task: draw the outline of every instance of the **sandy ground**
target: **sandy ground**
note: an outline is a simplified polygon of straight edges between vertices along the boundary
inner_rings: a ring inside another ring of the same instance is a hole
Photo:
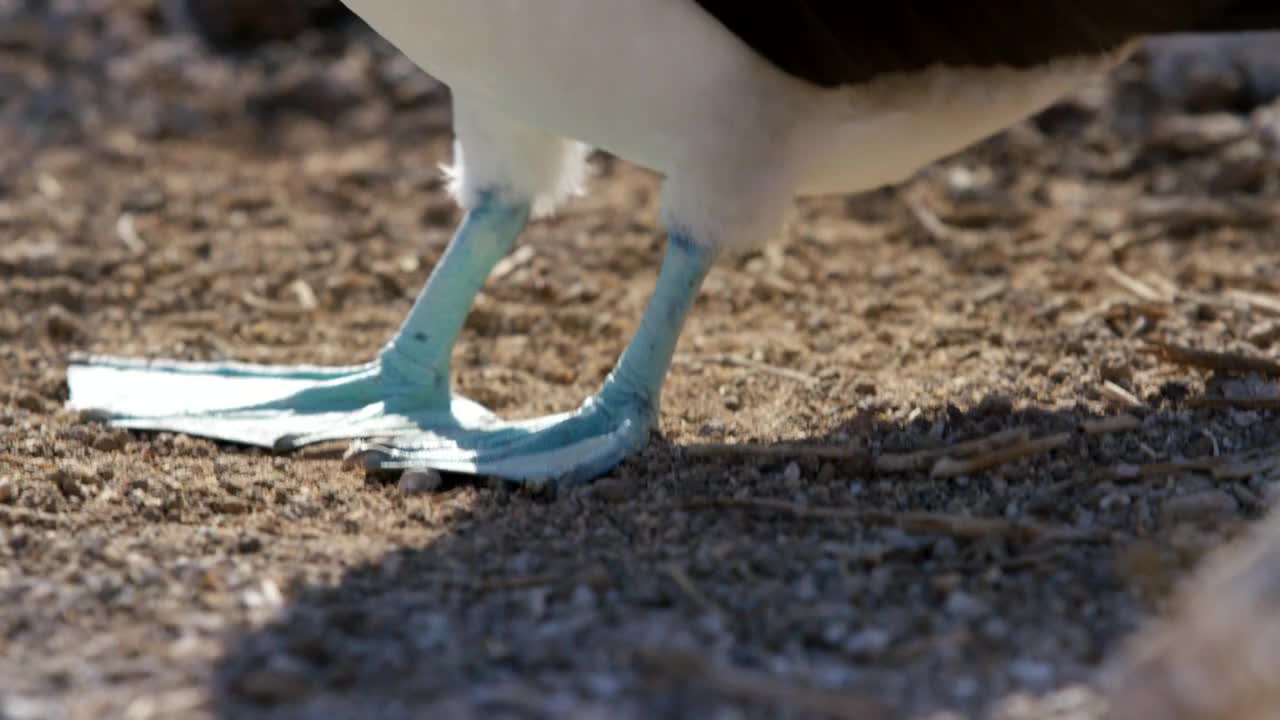
[[[1251,106],[1238,84],[1202,79],[1180,109],[1157,109],[1149,68],[1141,63],[898,188],[859,198],[804,201],[781,243],[716,269],[694,310],[664,395],[661,429],[648,450],[589,488],[536,494],[492,482],[454,477],[432,491],[341,467],[341,444],[281,456],[182,437],[112,431],[64,411],[66,358],[75,351],[204,359],[347,364],[369,359],[397,326],[459,219],[436,168],[448,158],[448,93],[387,49],[354,31],[228,59],[169,31],[153,1],[26,3],[0,2],[0,562],[0,718],[396,718],[1103,717],[1105,671],[1143,621],[1163,611],[1190,567],[1266,512],[1280,479],[1278,424],[1280,105]],[[597,388],[637,324],[663,251],[655,177],[617,160],[598,157],[590,196],[530,230],[484,291],[454,357],[457,387],[509,417],[569,409]]]

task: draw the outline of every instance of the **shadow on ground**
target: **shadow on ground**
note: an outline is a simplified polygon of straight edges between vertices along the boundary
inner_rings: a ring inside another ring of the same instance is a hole
[[[1134,493],[1120,478],[1148,459],[1143,447],[1200,432],[1201,424],[1171,404],[1117,432],[1085,432],[1082,411],[1010,410],[997,400],[968,412],[941,408],[936,417],[894,426],[861,414],[811,445],[867,449],[880,459],[994,434],[1055,438],[1058,448],[946,478],[929,478],[937,454],[906,473],[875,471],[869,456],[822,459],[789,445],[750,444],[734,452],[711,446],[677,448],[657,439],[644,454],[592,486],[537,496],[495,485],[461,482],[432,496],[405,500],[410,517],[468,503],[438,540],[397,550],[351,568],[332,585],[291,588],[277,618],[231,640],[216,674],[223,717],[791,717],[805,708],[817,716],[874,717],[874,703],[913,713],[940,709],[924,699],[949,698],[954,711],[1017,716],[1017,693],[1041,695],[1086,682],[1136,625],[1143,592],[1160,592],[1179,559],[1136,540],[1200,521],[1221,522],[1223,513],[1255,514],[1227,491],[1214,496],[1231,508],[1192,503],[1213,490],[1207,478],[1174,471],[1141,480],[1164,488]],[[1070,690],[1069,702],[1097,703],[1088,692]],[[978,704],[994,696],[1012,702],[1002,709]]]

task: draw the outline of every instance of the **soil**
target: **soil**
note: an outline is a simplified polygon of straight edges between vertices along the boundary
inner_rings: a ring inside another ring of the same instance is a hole
[[[1192,74],[1177,49],[1135,63],[1042,114],[895,187],[861,197],[804,200],[781,241],[713,272],[693,312],[663,397],[661,430],[643,453],[589,487],[539,493],[471,477],[368,477],[341,464],[342,443],[280,455],[179,436],[115,431],[64,410],[66,361],[72,352],[340,365],[369,359],[397,326],[461,217],[440,182],[450,149],[448,92],[359,28],[305,36],[245,54],[219,55],[177,32],[154,0],[48,3],[0,1],[0,630],[0,718],[402,718],[1103,717],[1111,668],[1143,622],[1164,612],[1191,567],[1265,514],[1280,484],[1276,356],[1280,353],[1280,104],[1261,102],[1235,62]],[[663,248],[656,177],[618,159],[597,156],[591,194],[531,228],[483,292],[454,357],[457,388],[511,418],[568,410],[598,387],[639,321]]]

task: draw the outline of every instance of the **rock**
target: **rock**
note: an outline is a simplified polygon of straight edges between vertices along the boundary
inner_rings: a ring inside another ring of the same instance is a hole
[[[790,485],[793,485],[800,482],[801,478],[801,470],[797,462],[793,461],[785,467],[783,474],[784,481]]]
[[[71,498],[84,496],[84,477],[77,472],[64,468],[58,468],[47,474],[46,479],[60,490],[65,497]]]
[[[1179,522],[1211,520],[1234,515],[1239,511],[1239,504],[1235,497],[1224,491],[1216,489],[1170,498],[1164,501],[1161,510],[1161,517],[1164,522],[1170,524]]]
[[[882,653],[890,646],[891,636],[886,630],[875,627],[869,627],[856,632],[849,636],[844,643],[844,649],[851,656],[864,659],[874,658]]]
[[[443,483],[443,478],[438,471],[431,469],[406,470],[401,476],[397,486],[402,495],[408,497],[432,493],[439,489]]]
[[[948,595],[945,605],[945,609],[948,614],[959,619],[973,619],[985,614],[988,610],[987,604],[978,598],[957,589]]]
[[[92,448],[97,451],[102,452],[117,452],[124,449],[126,442],[126,437],[125,433],[119,432],[109,432],[97,436],[92,442]]]
[[[297,659],[284,655],[276,655],[267,660],[263,667],[247,671],[236,684],[236,689],[246,697],[256,702],[274,704],[294,701],[305,695],[309,689],[307,668]]]
[[[1242,117],[1228,113],[1216,113],[1204,115],[1176,115],[1162,116],[1153,128],[1149,143],[1154,147],[1187,155],[1211,153],[1216,149],[1244,138],[1249,134],[1249,125]]]
[[[80,320],[67,310],[59,305],[53,305],[46,311],[45,320],[45,329],[50,338],[57,340],[69,341],[82,338],[87,335],[84,325]]]
[[[17,498],[17,484],[12,478],[4,477],[0,479],[0,504],[10,504]]]
[[[593,484],[591,492],[592,497],[608,502],[620,502],[632,498],[635,494],[635,483],[611,477],[606,477],[598,480]]]

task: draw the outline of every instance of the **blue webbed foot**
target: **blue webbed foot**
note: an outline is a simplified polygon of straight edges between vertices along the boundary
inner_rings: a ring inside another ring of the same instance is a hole
[[[496,477],[523,483],[553,482],[574,484],[588,481],[609,471],[646,445],[657,416],[654,409],[645,402],[610,402],[606,397],[596,396],[587,401],[575,412],[504,424],[499,428],[451,434],[425,434],[405,435],[385,441],[361,441],[353,444],[350,456],[368,468],[403,469],[428,467],[442,471]]]
[[[656,289],[637,332],[599,393],[588,400],[575,412],[510,423],[488,430],[470,430],[448,436],[430,433],[408,434],[376,442],[360,442],[353,445],[351,457],[371,468],[421,468],[497,477],[521,483],[580,483],[602,475],[645,446],[651,429],[656,425],[661,390],[681,330],[701,284],[714,259],[714,251],[673,234]]]
[[[471,210],[397,334],[372,363],[346,367],[277,366],[236,363],[187,363],[169,360],[145,361],[108,357],[75,358],[68,369],[69,407],[92,411],[117,427],[169,431],[263,447],[289,449],[316,442],[422,431],[446,432],[500,426],[500,420],[485,408],[449,391],[450,354],[471,305],[495,263],[509,251],[529,216],[528,205],[506,205],[488,197]]]

